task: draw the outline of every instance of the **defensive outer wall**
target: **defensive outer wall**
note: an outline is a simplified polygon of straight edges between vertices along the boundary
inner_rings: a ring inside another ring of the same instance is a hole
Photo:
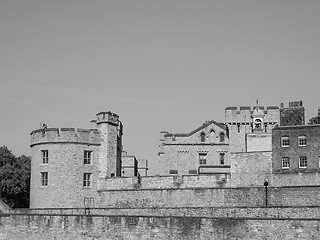
[[[9,239],[13,240],[18,239],[34,240],[51,239],[59,240],[72,239],[134,239],[188,239],[192,240],[217,239],[268,239],[272,240],[279,239],[319,239],[320,235],[319,229],[320,223],[320,218],[311,218],[291,217],[299,214],[295,213],[289,218],[277,217],[229,217],[225,218],[205,217],[173,216],[144,216],[138,215],[132,216],[116,215],[112,216],[100,215],[80,215],[50,214],[34,214],[13,213],[0,216],[0,239]],[[318,211],[308,212],[311,214]]]

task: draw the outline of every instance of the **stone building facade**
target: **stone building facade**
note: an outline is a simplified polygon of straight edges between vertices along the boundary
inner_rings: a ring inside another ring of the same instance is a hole
[[[278,106],[269,106],[265,108],[258,105],[257,101],[257,106],[252,109],[249,107],[227,107],[225,110],[225,120],[229,133],[229,151],[232,152],[264,151],[271,151],[271,134],[272,130],[280,121],[280,114]]]
[[[176,133],[176,134],[165,132],[160,133],[159,159],[161,170],[160,175],[164,175],[175,174],[179,175],[200,174],[205,172],[209,174],[220,173],[230,173],[229,150],[229,140],[226,127],[224,124],[215,122],[216,121],[208,121],[198,128],[188,133]]]
[[[133,177],[138,175],[138,162],[135,156],[131,155],[128,155],[126,151],[123,151],[122,154],[121,158],[122,164],[122,175],[120,176],[127,177]]]
[[[148,160],[146,159],[137,159],[138,163],[138,171],[141,176],[148,176]]]
[[[47,128],[35,130],[31,133],[31,178],[30,201],[30,208],[52,208],[57,207],[72,208],[82,208],[86,205],[94,206],[98,196],[97,190],[98,186],[98,179],[104,179],[119,176],[121,176],[122,127],[119,116],[111,112],[102,112],[97,114],[97,119],[91,122],[94,128],[88,129],[60,128]]]

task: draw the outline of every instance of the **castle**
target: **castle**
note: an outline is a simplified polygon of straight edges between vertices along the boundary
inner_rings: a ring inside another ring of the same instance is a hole
[[[160,176],[146,176],[147,164],[145,160],[138,164],[137,158],[122,151],[122,140],[123,128],[118,115],[111,112],[98,113],[95,120],[91,121],[91,129],[53,128],[35,129],[31,134],[31,143],[32,155],[30,205],[30,209],[68,208],[143,207],[186,206],[216,206],[211,201],[207,202],[212,196],[203,195],[201,200],[193,195],[193,191],[209,189],[216,191],[220,189],[234,189],[246,187],[262,187],[264,182],[268,181],[269,187],[308,186],[320,183],[319,175],[320,149],[317,143],[320,137],[320,125],[304,125],[304,109],[301,102],[291,102],[288,108],[274,106],[262,107],[257,102],[255,107],[226,107],[225,112],[225,123],[219,123],[213,120],[205,122],[202,126],[188,133],[178,133],[160,132],[159,158],[161,170]],[[189,202],[177,201],[167,194],[172,191],[178,196],[185,196]],[[220,202],[219,206],[226,206],[227,202]],[[289,146],[280,145],[290,141]]]
[[[31,132],[31,146],[32,152],[30,209],[22,211],[18,209],[0,209],[8,214],[0,214],[0,228],[2,237],[10,239],[191,239],[273,239],[319,239],[320,235],[319,225],[320,173],[320,133],[319,116],[310,120],[306,126],[302,101],[288,103],[290,107],[261,107],[258,103],[253,107],[227,107],[225,111],[225,124],[210,120],[189,133],[178,133],[160,132],[159,158],[162,175],[154,176],[147,176],[148,165],[146,160],[140,160],[122,150],[122,140],[123,128],[118,115],[111,112],[98,112],[89,129],[59,128],[42,128]]]

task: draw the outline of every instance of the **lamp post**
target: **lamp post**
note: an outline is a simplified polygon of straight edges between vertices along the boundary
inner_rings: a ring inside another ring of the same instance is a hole
[[[268,182],[266,179],[264,183],[265,189],[265,205],[267,208],[268,204],[268,196],[267,192],[268,186]]]

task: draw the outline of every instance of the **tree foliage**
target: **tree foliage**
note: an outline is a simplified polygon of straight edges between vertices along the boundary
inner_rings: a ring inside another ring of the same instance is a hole
[[[31,158],[24,155],[17,157],[5,146],[0,147],[0,173],[1,195],[1,199],[11,207],[16,208],[25,208],[29,207],[30,180]]]

